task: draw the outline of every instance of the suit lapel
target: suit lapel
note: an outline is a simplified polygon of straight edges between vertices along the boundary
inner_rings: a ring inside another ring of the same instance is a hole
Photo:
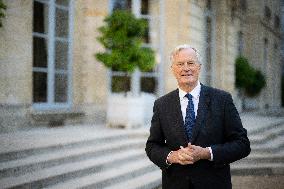
[[[194,143],[198,135],[201,128],[204,124],[205,120],[208,110],[210,102],[210,96],[209,98],[208,88],[205,86],[201,84],[201,88],[199,100],[197,116],[195,126],[193,128],[193,132],[192,143]]]
[[[185,144],[187,144],[187,138],[182,115],[180,101],[178,89],[177,89],[174,94],[173,98],[172,99],[172,107],[173,113],[174,111],[172,118],[173,116],[174,124],[175,122],[174,128],[179,139],[181,139],[181,142]]]

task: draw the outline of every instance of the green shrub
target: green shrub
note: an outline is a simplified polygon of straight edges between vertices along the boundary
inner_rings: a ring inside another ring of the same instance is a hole
[[[129,80],[128,73],[132,73],[136,68],[140,69],[142,71],[149,71],[154,68],[155,60],[154,50],[142,46],[145,34],[148,27],[146,20],[136,18],[131,12],[124,10],[117,10],[110,15],[105,18],[105,26],[99,28],[101,35],[97,40],[103,45],[106,50],[95,55],[97,59],[104,64],[107,68],[111,68],[112,70],[125,72],[125,76],[117,80],[113,80],[113,84],[112,88],[119,91],[123,88],[125,93],[129,90]]]
[[[0,0],[0,27],[4,26],[2,24],[2,18],[6,17],[5,16],[4,11],[5,11],[7,7],[6,6],[3,2],[3,0]]]
[[[236,77],[235,84],[237,88],[244,90],[245,94],[252,97],[257,95],[266,84],[265,78],[262,73],[258,70],[257,70],[250,66],[249,62],[248,61],[245,57],[238,57],[236,60],[235,64],[236,68]]]
[[[102,53],[97,53],[95,57],[107,67],[118,71],[129,72],[133,72],[137,67],[142,71],[147,71],[151,70],[154,66],[155,62],[155,58],[153,50],[149,48],[142,47],[144,34],[147,28],[147,24],[144,20],[135,18],[135,16],[128,11],[122,10],[116,10],[103,21],[107,24],[106,25],[98,29],[102,35],[98,38],[99,42],[105,47],[106,51]]]

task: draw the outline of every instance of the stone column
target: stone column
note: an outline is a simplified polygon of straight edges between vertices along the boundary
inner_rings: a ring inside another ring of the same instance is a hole
[[[0,132],[14,130],[20,127],[23,127],[29,124],[28,114],[32,101],[32,27],[33,5],[33,1],[27,0],[17,1],[19,0],[4,1],[7,6],[7,10],[5,12],[6,16],[3,20],[3,26],[0,30],[0,104]]]

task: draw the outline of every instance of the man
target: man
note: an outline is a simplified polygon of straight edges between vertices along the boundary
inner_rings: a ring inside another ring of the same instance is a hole
[[[199,75],[201,67],[197,51],[188,45],[180,45],[172,52],[171,57],[172,64],[171,69],[178,83],[178,89],[171,92],[161,97],[155,101],[153,109],[153,115],[151,123],[150,134],[146,144],[146,152],[150,160],[162,169],[162,189],[232,189],[230,170],[229,164],[235,161],[245,157],[250,153],[250,144],[246,131],[243,127],[238,113],[233,103],[231,95],[227,92],[202,85],[199,81]]]

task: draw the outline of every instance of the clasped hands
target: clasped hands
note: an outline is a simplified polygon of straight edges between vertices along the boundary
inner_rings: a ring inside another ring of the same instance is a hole
[[[172,152],[169,156],[167,160],[170,164],[175,163],[183,165],[193,164],[201,159],[208,159],[208,161],[211,157],[210,152],[208,148],[204,148],[199,146],[192,145],[189,143],[187,147],[180,146],[180,149],[177,150]]]

